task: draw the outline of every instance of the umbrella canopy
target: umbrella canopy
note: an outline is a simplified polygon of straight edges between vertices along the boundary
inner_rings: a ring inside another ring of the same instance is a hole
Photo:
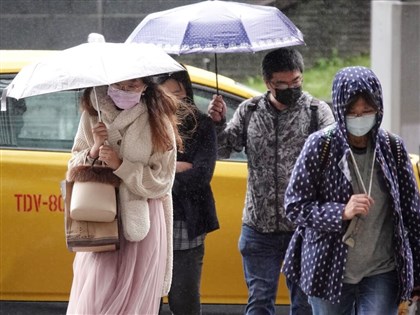
[[[147,43],[155,44],[170,54],[219,53],[254,52],[276,48],[304,44],[303,36],[299,29],[279,10],[274,7],[214,0],[183,6],[168,10],[149,14],[143,20],[129,36],[126,42]]]
[[[126,43],[144,43],[157,45],[170,54],[214,53],[215,58],[216,90],[218,95],[218,78],[217,53],[232,53],[255,52],[277,48],[304,44],[303,36],[299,29],[279,10],[274,7],[248,4],[226,1],[211,0],[154,13],[148,15],[143,20],[127,38]]]
[[[161,49],[153,45],[147,44],[101,43],[85,43],[59,52],[47,58],[23,68],[6,88],[5,96],[18,99],[31,96],[66,90],[106,85],[130,79],[172,72],[185,70],[181,65]]]

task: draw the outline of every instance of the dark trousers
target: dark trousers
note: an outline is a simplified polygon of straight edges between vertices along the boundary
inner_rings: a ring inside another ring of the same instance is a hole
[[[200,289],[201,277],[204,253],[204,244],[195,248],[184,250],[174,250],[173,269],[173,275],[171,288],[168,297],[168,301],[171,312],[175,315],[196,315],[201,314]]]
[[[292,236],[292,232],[288,232],[276,234],[269,233],[263,234],[243,224],[239,242],[239,249],[242,256],[245,279],[248,289],[248,302],[245,312],[246,315],[275,315],[275,303],[281,267],[289,243]],[[308,302],[308,298],[300,288],[292,282],[287,282],[291,300],[290,315],[312,315],[311,308]]]

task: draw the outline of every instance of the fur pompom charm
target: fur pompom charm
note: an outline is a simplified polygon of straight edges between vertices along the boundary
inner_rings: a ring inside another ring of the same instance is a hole
[[[112,169],[108,167],[103,166],[85,165],[79,165],[69,170],[67,177],[68,181],[73,182],[95,182],[114,185],[114,187],[118,188],[121,182],[121,180],[118,176],[114,174]]]

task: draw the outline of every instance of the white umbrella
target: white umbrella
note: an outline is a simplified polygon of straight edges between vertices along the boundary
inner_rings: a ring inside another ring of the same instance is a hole
[[[150,44],[106,43],[85,43],[59,52],[47,58],[23,68],[6,88],[2,96],[2,111],[5,110],[5,96],[19,99],[26,97],[60,91],[105,85],[125,80],[185,70],[182,66],[160,48]]]

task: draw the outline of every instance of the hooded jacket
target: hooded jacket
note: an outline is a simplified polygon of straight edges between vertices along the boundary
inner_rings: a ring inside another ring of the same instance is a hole
[[[342,242],[342,238],[350,221],[344,221],[342,217],[345,207],[353,192],[348,164],[350,149],[348,142],[345,119],[346,107],[351,97],[362,92],[371,96],[378,108],[375,125],[371,131],[371,138],[376,154],[376,162],[380,167],[391,201],[395,261],[398,274],[401,301],[409,299],[413,286],[420,286],[420,198],[409,157],[400,138],[395,136],[400,148],[398,157],[393,157],[387,132],[380,128],[383,115],[383,106],[382,91],[379,80],[371,70],[363,67],[351,67],[343,69],[336,74],[333,84],[333,109],[336,120],[335,124],[311,135],[306,142],[293,171],[291,179],[286,191],[285,202],[286,214],[289,219],[298,226],[291,240],[282,270],[288,279],[299,284],[306,294],[334,302],[339,302],[342,288],[348,246]],[[324,168],[321,156],[328,136],[330,140],[329,152]]]

